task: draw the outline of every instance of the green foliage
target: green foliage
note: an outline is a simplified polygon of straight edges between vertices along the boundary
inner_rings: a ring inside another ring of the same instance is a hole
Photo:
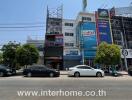
[[[6,66],[7,65],[11,67],[15,67],[16,65],[16,50],[20,45],[21,44],[17,44],[13,42],[9,42],[9,43],[5,45],[2,47],[3,55],[3,62]]]
[[[32,45],[26,44],[22,46],[17,49],[16,54],[17,61],[21,66],[28,65],[32,65],[33,63],[37,63],[39,57],[39,53],[37,49],[34,45]]]
[[[0,51],[0,64],[2,64],[3,60],[3,55]]]
[[[28,65],[32,65],[33,63],[37,63],[39,56],[39,55],[38,51],[36,47],[32,45],[26,44],[22,46],[19,45],[21,44],[12,43],[14,42],[9,42],[9,43],[3,46],[2,48],[3,56],[0,52],[0,63],[2,59],[4,64],[9,66],[12,67],[16,67],[14,68],[21,66]]]
[[[120,49],[117,45],[113,44],[108,44],[105,42],[103,42],[98,46],[96,54],[95,63],[101,64],[104,65],[114,65],[119,64],[121,56],[120,53]]]

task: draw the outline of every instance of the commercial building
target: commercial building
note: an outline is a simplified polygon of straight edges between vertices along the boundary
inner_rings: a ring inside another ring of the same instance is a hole
[[[47,20],[46,27],[45,41],[44,54],[44,64],[53,68],[58,69],[63,69],[63,40],[62,25],[62,8],[57,8],[57,10],[56,11],[52,11],[48,9],[47,10],[47,18],[46,22]]]
[[[64,69],[80,64],[81,57],[80,52],[77,46],[76,41],[76,20],[64,19],[63,18],[62,25],[62,31],[64,38],[64,42],[63,57],[63,63]]]
[[[127,58],[128,66],[132,66],[132,57],[130,57],[130,55],[132,56],[132,18],[128,17],[126,17],[116,16],[117,13],[113,7],[110,11],[107,9],[98,9],[95,13],[81,12],[78,14],[76,19],[63,19],[62,15],[62,8],[58,8],[60,9],[56,9],[57,13],[50,13],[50,10],[47,10],[47,19],[45,41],[44,58],[44,62],[47,66],[48,65],[50,64],[53,68],[64,69],[77,65],[82,64],[86,64],[92,66],[94,66],[94,59],[96,55],[97,46],[102,42],[104,41],[110,44],[114,43],[119,45],[122,46],[122,41],[120,33],[122,32],[125,45],[125,48],[127,52]],[[122,66],[124,65],[122,60]],[[130,13],[132,12],[127,12]]]
[[[95,18],[95,14],[91,13],[88,13],[80,12],[77,17],[76,22],[77,22],[76,31],[77,45],[81,53],[81,60],[80,64],[86,64],[92,66],[93,66],[94,59],[96,54],[97,41],[96,34],[96,27]]]
[[[116,44],[120,46],[120,47],[125,49],[125,54],[127,61],[127,63],[128,67],[132,67],[132,18],[130,17],[114,16],[112,16],[111,19],[111,24],[112,30],[113,40],[114,44]],[[123,50],[121,50],[122,64],[120,65],[124,66],[124,64],[123,57],[124,59],[123,52],[124,54]],[[123,36],[123,41],[122,39]],[[124,44],[124,46],[122,45]],[[124,43],[123,42],[124,40]]]
[[[129,5],[131,6],[125,7],[114,8],[115,10],[115,15],[118,16],[128,17],[132,17],[132,3]]]

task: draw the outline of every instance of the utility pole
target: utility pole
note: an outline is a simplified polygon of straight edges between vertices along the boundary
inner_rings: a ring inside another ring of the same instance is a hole
[[[126,70],[128,71],[128,68],[126,56],[125,46],[123,37],[123,33],[121,31],[121,35],[122,45],[122,53],[124,57],[124,61]]]

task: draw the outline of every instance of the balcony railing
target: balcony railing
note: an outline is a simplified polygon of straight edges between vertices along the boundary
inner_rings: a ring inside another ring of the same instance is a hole
[[[63,42],[50,41],[45,41],[45,46],[63,46]]]

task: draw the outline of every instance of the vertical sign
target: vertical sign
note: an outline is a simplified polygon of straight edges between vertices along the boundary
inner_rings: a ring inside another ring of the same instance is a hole
[[[110,20],[109,17],[110,19],[109,15],[109,11],[105,9],[98,9],[98,12],[96,14],[96,23],[97,29],[98,43],[99,44],[104,41],[105,42],[109,43],[110,45],[112,42],[111,31],[110,26],[111,28],[110,24]]]

